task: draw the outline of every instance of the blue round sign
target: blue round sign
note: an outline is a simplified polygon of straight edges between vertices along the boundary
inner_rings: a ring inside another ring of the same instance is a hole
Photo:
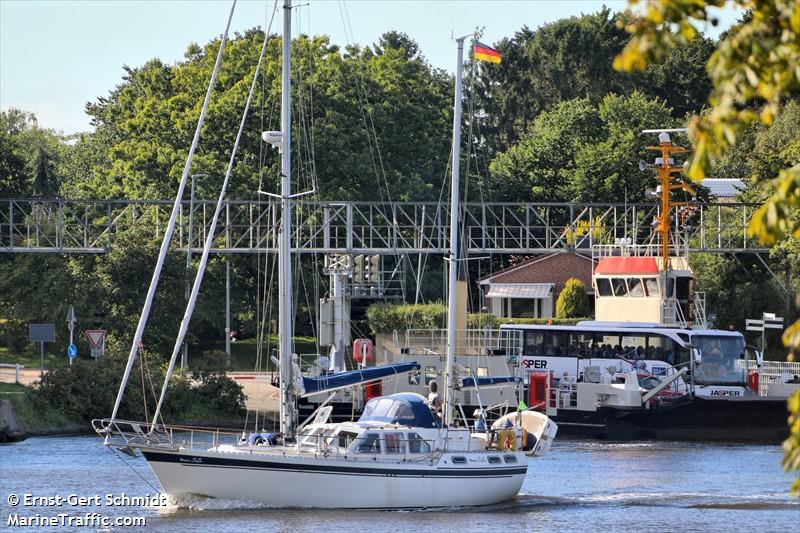
[[[76,345],[72,344],[70,344],[67,350],[67,354],[70,359],[76,358],[77,354],[77,349]]]

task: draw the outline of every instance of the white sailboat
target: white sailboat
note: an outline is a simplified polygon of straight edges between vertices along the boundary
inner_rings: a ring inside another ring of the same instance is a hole
[[[479,433],[453,425],[453,362],[455,350],[454,320],[449,321],[443,424],[439,423],[422,396],[410,392],[371,399],[358,422],[328,423],[331,407],[320,407],[313,421],[297,428],[293,406],[296,395],[316,393],[419,368],[417,362],[347,372],[322,378],[302,377],[292,359],[292,286],[290,256],[291,189],[290,146],[290,86],[291,0],[283,1],[283,63],[281,132],[264,132],[264,140],[280,147],[282,156],[281,183],[282,224],[279,244],[280,400],[280,434],[256,434],[244,439],[241,434],[170,427],[158,423],[158,414],[164,398],[164,391],[151,424],[117,420],[117,411],[136,350],[132,351],[112,418],[92,421],[107,445],[116,446],[129,453],[142,452],[166,493],[174,496],[191,495],[260,502],[275,507],[402,509],[487,505],[512,499],[519,491],[527,472],[529,458],[547,452],[557,429],[545,415],[529,412],[515,419],[521,428],[508,430],[500,443],[494,444],[488,432]],[[450,282],[450,314],[454,315],[458,233],[457,215],[461,84],[464,37],[458,43],[454,126]],[[205,264],[202,259],[192,295],[198,290]],[[187,308],[174,356],[192,311]],[[141,319],[134,344],[141,338]],[[164,389],[175,362],[172,358]],[[205,246],[210,248],[213,227]],[[153,277],[156,284],[161,260]]]

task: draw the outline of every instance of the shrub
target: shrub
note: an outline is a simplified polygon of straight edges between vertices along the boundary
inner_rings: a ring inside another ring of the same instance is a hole
[[[408,329],[440,329],[446,327],[447,314],[446,307],[440,303],[420,304],[416,305],[410,304],[374,304],[368,308],[366,314],[370,329],[374,334],[389,333],[396,330],[401,331]]]
[[[586,316],[590,313],[590,307],[589,298],[584,284],[579,280],[575,278],[570,278],[566,283],[559,296],[556,303],[556,318],[570,318]]]

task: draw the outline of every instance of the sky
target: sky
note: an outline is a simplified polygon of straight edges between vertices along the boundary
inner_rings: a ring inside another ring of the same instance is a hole
[[[17,108],[36,113],[40,126],[59,130],[67,134],[91,130],[88,117],[84,112],[85,104],[109,93],[121,81],[124,65],[136,67],[155,57],[169,63],[180,62],[189,42],[203,44],[223,32],[230,6],[230,0],[82,0],[0,0],[0,109]],[[456,49],[451,37],[469,34],[477,27],[485,27],[483,41],[488,44],[510,37],[524,25],[533,28],[570,16],[596,12],[604,5],[615,11],[625,8],[626,1],[464,0],[295,0],[297,7],[293,12],[293,33],[328,34],[334,44],[373,44],[387,30],[403,31],[419,43],[422,52],[433,66],[454,71]],[[254,26],[266,27],[273,0],[238,0],[231,31],[241,31]],[[737,19],[735,11],[725,11],[720,14],[721,25],[703,29],[713,37]],[[280,13],[273,24],[272,32],[280,32]]]

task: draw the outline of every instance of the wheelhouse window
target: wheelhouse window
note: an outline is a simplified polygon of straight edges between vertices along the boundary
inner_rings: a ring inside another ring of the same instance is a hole
[[[645,297],[644,287],[640,278],[628,278],[628,284],[629,290],[628,292],[631,297]]]
[[[606,278],[596,278],[596,285],[599,296],[606,297],[613,296],[613,291],[611,285],[611,281]]]
[[[660,292],[659,288],[658,279],[654,277],[649,278],[645,278],[643,279],[646,292],[647,296],[651,297],[655,297],[659,296]]]
[[[614,296],[620,297],[623,296],[627,296],[628,292],[624,278],[612,278],[611,282],[614,294]]]

